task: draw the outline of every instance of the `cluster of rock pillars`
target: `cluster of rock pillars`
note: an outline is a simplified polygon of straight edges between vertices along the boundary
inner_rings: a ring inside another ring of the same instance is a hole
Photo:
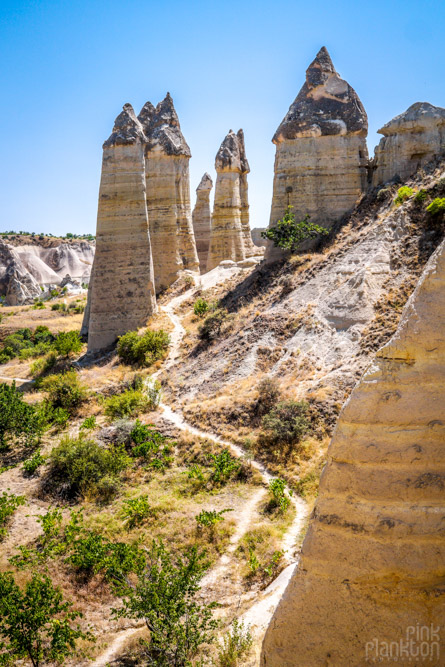
[[[444,504],[445,473],[443,451],[445,440],[445,240],[431,257],[393,338],[379,353],[343,408],[328,453],[328,461],[321,479],[319,496],[303,546],[301,561],[273,617],[263,644],[261,663],[267,667],[309,667],[384,664],[444,664],[445,581]],[[129,104],[118,117],[111,137],[105,142],[99,201],[96,256],[90,291],[89,348],[94,350],[113,342],[120,333],[143,325],[155,307],[157,290],[172,283],[182,269],[208,271],[224,260],[244,261],[253,252],[248,219],[247,179],[248,167],[242,131],[228,133],[216,157],[217,178],[213,216],[208,201],[213,181],[206,173],[198,187],[193,222],[190,211],[188,164],[190,151],[182,135],[170,95],[155,108],[147,103],[137,118]],[[367,159],[367,115],[355,91],[336,71],[324,47],[306,71],[306,81],[275,134],[276,154],[270,225],[274,225],[290,204],[297,216],[311,215],[312,220],[328,228],[351,209],[363,194],[392,180],[408,178],[427,162],[445,153],[445,109],[418,102],[378,130],[383,136],[372,160]],[[281,256],[271,245],[266,247],[265,261],[273,261]]]

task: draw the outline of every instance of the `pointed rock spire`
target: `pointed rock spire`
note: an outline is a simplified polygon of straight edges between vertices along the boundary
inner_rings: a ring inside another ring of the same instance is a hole
[[[326,48],[322,47],[306,71],[306,80],[298,95],[276,132],[272,140],[275,144],[290,139],[328,135],[353,135],[366,136],[368,126],[366,113],[360,100],[353,88],[337,73]]]
[[[215,162],[215,168],[218,170],[223,170],[242,171],[241,160],[240,142],[237,135],[230,129],[223,141],[216,155]]]
[[[143,141],[145,138],[143,128],[140,122],[136,116],[133,108],[131,104],[127,103],[123,107],[123,111],[119,114],[115,120],[112,133],[108,139],[104,142],[103,147],[118,145],[123,145],[135,143],[139,140]]]
[[[138,120],[139,120],[144,130],[145,134],[149,135],[148,134],[151,122],[155,112],[155,108],[153,104],[149,101],[147,101],[142,108],[138,116]]]
[[[238,129],[237,135],[239,146],[240,155],[241,169],[243,173],[250,173],[250,167],[246,155],[244,136],[244,133],[242,129]]]
[[[196,192],[206,190],[211,190],[213,186],[213,182],[211,176],[206,172],[205,172],[197,188],[196,187]]]
[[[183,155],[187,157],[191,157],[191,151],[181,131],[179,119],[175,109],[171,95],[167,93],[166,97],[158,104],[154,110],[149,107],[145,115],[151,114],[151,118],[144,126],[147,138],[147,151],[160,151],[167,155]],[[140,115],[141,115],[147,105],[144,105]]]

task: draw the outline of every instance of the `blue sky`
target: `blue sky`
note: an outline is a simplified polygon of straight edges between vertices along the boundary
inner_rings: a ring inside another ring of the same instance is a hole
[[[323,44],[327,47],[338,71],[357,91],[368,113],[370,130],[367,144],[372,154],[378,139],[377,128],[418,100],[445,107],[443,27],[445,23],[444,0],[376,0],[369,2],[338,0],[297,0],[200,2],[196,1],[108,0],[1,0],[0,48],[2,67],[0,72],[2,147],[0,165],[0,230],[23,230],[58,233],[86,233],[95,231],[102,147],[124,102],[131,102],[137,112],[148,98],[155,104],[170,90],[186,137],[193,153],[190,165],[192,204],[196,187],[205,170],[214,176],[214,156],[227,130],[244,128],[251,173],[249,181],[252,226],[267,226],[272,192],[274,147],[270,139],[304,81],[305,69]]]

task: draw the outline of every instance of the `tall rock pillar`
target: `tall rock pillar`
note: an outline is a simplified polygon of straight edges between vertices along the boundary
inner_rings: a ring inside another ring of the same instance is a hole
[[[144,165],[144,136],[143,129],[130,104],[125,104],[121,113],[116,119],[112,134],[103,146],[102,170],[99,194],[96,241],[96,251],[89,292],[89,320],[84,329],[88,328],[88,350],[92,352],[114,343],[119,335],[143,326],[156,308],[153,267],[147,214]]]
[[[217,174],[208,259],[207,270],[211,270],[224,260],[240,261],[246,258],[246,249],[250,250],[251,240],[248,213],[247,182],[247,175],[249,168],[245,153],[242,129],[236,135],[231,129],[223,141],[216,156],[215,167]]]
[[[247,159],[245,147],[244,134],[243,130],[240,129],[237,134],[240,150],[241,165],[240,182],[241,216],[241,225],[243,235],[245,258],[261,254],[261,252],[252,240],[249,218],[248,185],[247,176],[250,171],[250,167]]]
[[[328,450],[328,460],[321,479],[319,495],[303,545],[301,560],[270,623],[263,645],[262,665],[269,667],[307,667],[385,664],[442,665],[445,654],[445,589],[444,584],[445,538],[445,399],[445,240],[430,259],[416,289],[405,308],[398,330],[388,344],[383,347],[344,407]]]
[[[177,279],[179,272],[185,269],[199,272],[199,263],[193,230],[190,199],[189,162],[191,155],[190,150],[181,132],[179,121],[171,96],[168,92],[166,98],[154,108],[148,101],[139,115],[147,140],[145,150],[145,166],[148,213],[153,256],[156,291],[164,290]]]
[[[270,227],[283,217],[288,205],[292,206],[297,220],[302,220],[306,214],[311,215],[311,221],[328,228],[338,219],[352,208],[367,187],[367,172],[368,154],[366,140],[368,126],[366,113],[360,100],[351,86],[339,76],[325,47],[322,47],[306,72],[306,81],[272,139],[276,147],[273,193],[270,221]],[[269,243],[266,250],[266,258],[270,260],[280,259],[284,253]]]
[[[206,172],[203,176],[196,190],[196,202],[192,216],[195,239],[201,273],[206,273],[207,262],[210,240],[211,222],[210,199],[210,194],[213,184],[210,175]]]

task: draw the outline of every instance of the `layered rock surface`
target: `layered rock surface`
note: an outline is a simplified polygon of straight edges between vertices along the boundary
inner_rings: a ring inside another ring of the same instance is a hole
[[[41,289],[39,284],[32,274],[28,270],[23,263],[16,249],[0,240],[0,294],[5,297],[6,304],[12,306],[32,303],[35,299],[41,295]]]
[[[207,270],[215,268],[221,261],[228,260],[238,262],[258,253],[258,248],[254,246],[250,236],[247,176],[250,170],[245,151],[243,130],[239,130],[236,135],[231,129],[222,142],[215,159],[215,168],[217,172],[208,259]]]
[[[445,437],[445,240],[429,260],[418,286],[408,302],[396,334],[381,350],[344,407],[328,451],[328,461],[321,479],[319,496],[303,546],[301,561],[270,624],[263,646],[262,664],[272,667],[307,667],[356,665],[397,660],[402,664],[440,664],[445,648],[442,629],[445,621],[444,584],[445,542],[444,537],[445,515],[443,492],[445,481],[444,441]]]
[[[189,160],[191,156],[190,150],[182,134],[178,117],[171,97],[168,92],[166,98],[154,108],[150,101],[146,103],[138,117],[146,134],[145,158],[146,196],[153,256],[156,291],[164,290],[177,279],[182,270],[199,271],[199,263],[193,230],[190,199]]]
[[[368,154],[366,140],[368,126],[366,113],[355,91],[336,71],[327,50],[323,47],[306,71],[306,81],[272,139],[276,147],[273,193],[270,221],[270,227],[283,217],[288,205],[292,205],[297,221],[308,214],[312,221],[329,228],[332,223],[350,210],[367,187],[367,170]],[[281,257],[283,252],[269,244],[266,251],[266,257],[271,260]]]
[[[196,190],[196,203],[193,212],[192,217],[194,233],[200,268],[201,273],[206,272],[208,254],[210,241],[211,224],[210,193],[213,186],[213,182],[207,171],[203,176]]]
[[[104,143],[102,169],[99,197],[96,239],[96,253],[90,291],[88,334],[88,350],[93,351],[103,348],[113,343],[119,335],[143,326],[156,307],[152,255],[148,224],[144,162],[144,146],[145,138],[142,126],[130,105],[126,104],[117,119],[110,138]]]
[[[425,102],[412,105],[403,113],[393,119],[382,127],[378,132],[384,135],[375,151],[374,168],[372,179],[372,186],[378,186],[395,179],[405,180],[433,158],[445,153],[445,109],[437,107]]]

